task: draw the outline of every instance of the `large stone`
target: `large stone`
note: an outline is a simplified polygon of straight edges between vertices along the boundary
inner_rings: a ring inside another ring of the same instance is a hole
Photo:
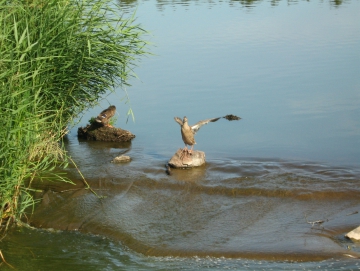
[[[345,235],[348,238],[353,239],[359,241],[360,239],[360,226],[355,229],[351,231]]]
[[[187,154],[185,153],[184,157],[182,157],[183,153],[183,149],[178,149],[176,153],[173,156],[168,163],[171,167],[178,168],[188,168],[197,167],[202,165],[205,164],[205,154],[204,152],[195,150],[196,151],[192,151],[192,154]]]
[[[126,142],[131,141],[134,137],[135,139],[135,135],[128,131],[120,128],[110,127],[100,125],[96,123],[93,123],[93,124],[78,128],[78,137],[81,138],[89,140],[103,141],[120,142]]]

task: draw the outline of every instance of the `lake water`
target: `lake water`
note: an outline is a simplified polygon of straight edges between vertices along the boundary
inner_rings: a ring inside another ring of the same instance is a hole
[[[218,270],[359,270],[360,244],[344,238],[344,234],[360,224],[360,99],[360,1],[121,1],[124,11],[129,15],[136,9],[137,22],[151,33],[146,38],[153,43],[149,48],[154,55],[142,60],[134,71],[140,79],[131,79],[132,86],[127,88],[135,118],[126,122],[127,105],[122,103],[123,91],[108,95],[99,107],[89,110],[68,136],[67,148],[91,187],[104,198],[100,200],[83,187],[80,176],[74,168],[66,170],[77,186],[53,183],[40,183],[36,187],[45,191],[43,200],[29,220],[38,230],[19,229],[10,232],[0,244],[0,248],[8,263],[20,270]],[[240,121],[220,120],[202,127],[196,135],[195,149],[206,152],[206,165],[192,170],[172,170],[172,175],[166,175],[164,166],[178,148],[183,148],[179,126],[173,118],[187,116],[191,125],[202,119],[222,116],[232,114],[242,117]],[[118,109],[116,126],[132,131],[137,137],[129,144],[77,141],[76,130],[110,104],[115,104]],[[120,165],[109,162],[122,152],[132,157],[132,162]],[[319,226],[310,223],[319,220],[324,221]],[[3,263],[0,268],[11,269]]]

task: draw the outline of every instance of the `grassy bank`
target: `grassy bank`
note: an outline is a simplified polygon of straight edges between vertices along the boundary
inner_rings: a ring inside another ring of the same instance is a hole
[[[146,43],[141,39],[146,32],[135,24],[133,18],[124,19],[120,10],[110,0],[0,0],[0,118],[2,122],[0,133],[0,222],[5,229],[12,221],[20,221],[25,209],[33,203],[31,195],[31,180],[41,178],[46,175],[46,179],[69,181],[63,177],[52,172],[55,167],[66,167],[68,159],[60,141],[66,132],[66,126],[83,110],[96,104],[104,93],[120,85],[126,85],[133,68],[140,56],[147,54],[144,49]]]

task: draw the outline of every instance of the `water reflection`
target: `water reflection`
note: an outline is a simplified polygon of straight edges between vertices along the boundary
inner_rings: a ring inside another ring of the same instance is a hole
[[[179,6],[187,7],[191,5],[207,4],[210,9],[215,5],[226,3],[231,7],[242,7],[246,8],[251,9],[255,7],[265,1],[261,0],[229,0],[225,1],[203,0],[157,0],[156,5],[159,11],[163,11],[168,6],[175,8]],[[122,8],[124,8],[124,10],[128,10],[129,7],[136,7],[140,2],[145,0],[117,0]],[[296,4],[302,0],[269,0],[270,6],[275,7],[277,6],[282,2],[286,1],[288,5]],[[345,2],[342,0],[329,0],[329,4],[334,7],[338,7]]]

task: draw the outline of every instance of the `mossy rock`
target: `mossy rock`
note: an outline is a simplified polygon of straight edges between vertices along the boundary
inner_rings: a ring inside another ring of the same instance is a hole
[[[128,131],[120,128],[104,126],[100,125],[96,123],[92,123],[94,124],[89,124],[85,127],[79,127],[78,130],[78,137],[84,139],[89,140],[100,141],[123,142],[128,142],[135,138],[135,135]]]

